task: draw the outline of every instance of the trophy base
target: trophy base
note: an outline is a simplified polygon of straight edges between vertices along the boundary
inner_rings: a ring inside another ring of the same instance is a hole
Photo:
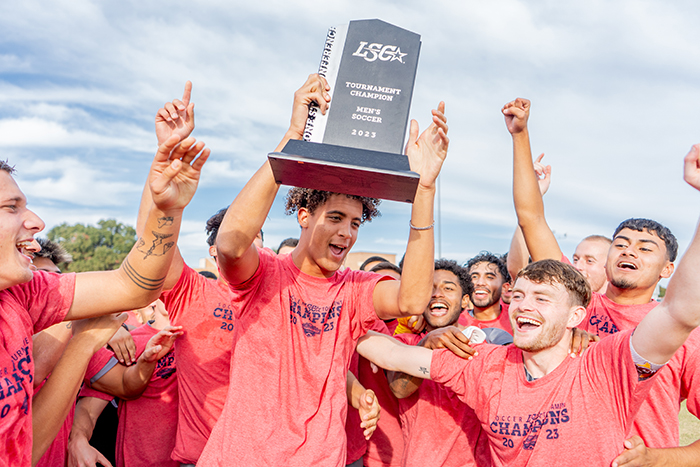
[[[407,156],[369,150],[295,140],[290,140],[280,152],[269,153],[268,157],[277,183],[294,186],[352,195],[370,197],[409,203],[413,203],[420,176],[416,173],[411,171]]]

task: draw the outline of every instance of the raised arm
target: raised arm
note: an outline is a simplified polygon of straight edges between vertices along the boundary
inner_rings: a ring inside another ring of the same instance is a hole
[[[35,394],[32,404],[32,428],[33,432],[32,465],[36,464],[53,441],[66,418],[71,407],[74,403],[88,364],[94,353],[106,344],[109,339],[126,319],[126,315],[122,314],[118,316],[110,315],[81,321],[74,324],[76,334],[68,343],[62,356],[45,385]]]
[[[527,266],[530,256],[521,227],[518,225],[515,230],[508,253],[507,268],[512,278],[516,277],[520,270]],[[551,181],[551,166],[542,164],[543,152],[534,163],[534,168],[538,183],[540,193],[543,198],[549,188]]]
[[[189,137],[194,129],[194,105],[191,101],[192,83],[187,80],[181,101],[177,99],[167,103],[157,111],[155,119],[155,130],[158,146],[162,145],[173,135],[179,136],[181,141]],[[148,177],[144,186],[137,216],[136,230],[138,237],[143,234],[148,215],[154,205],[150,188],[150,177]],[[169,290],[174,287],[182,273],[184,261],[176,244],[175,245],[172,262],[163,285],[163,290]]]
[[[697,286],[697,279],[700,274],[700,232],[696,227],[696,231],[686,252],[680,261],[669,283],[663,302],[648,313],[637,327],[632,337],[632,344],[637,353],[647,361],[657,364],[663,364],[670,360],[677,349],[684,343],[690,332],[700,324],[700,290]],[[700,192],[700,145],[694,145],[684,159],[684,180]]]
[[[216,245],[220,270],[226,280],[232,284],[239,284],[244,282],[254,274],[258,266],[259,260],[257,250],[253,242],[263,226],[279,188],[275,180],[269,161],[266,161],[247,183],[230,206],[219,228]],[[295,93],[291,121],[289,129],[275,150],[280,151],[290,139],[301,139],[308,114],[308,107],[311,102],[315,102],[319,105],[321,112],[325,114],[330,97],[327,91],[330,89],[325,79],[317,74],[309,75],[305,84]]]
[[[159,147],[149,174],[149,182],[154,205],[150,210],[144,226],[144,231],[119,269],[114,271],[79,273],[76,277],[74,300],[66,318],[70,320],[105,314],[116,311],[142,308],[158,298],[169,270],[178,236],[184,207],[188,204],[196,190],[202,168],[210,151],[190,137],[178,145],[179,137],[174,135]],[[99,300],[94,299],[99,295]]]
[[[511,134],[513,139],[513,195],[515,208],[519,226],[522,230],[529,254],[534,261],[546,259],[560,260],[562,256],[560,247],[546,221],[543,203],[532,159],[527,121],[529,117],[530,103],[527,99],[518,98],[504,106],[502,110],[508,130]]]
[[[166,355],[172,347],[174,340],[182,334],[181,327],[168,326],[149,339],[144,351],[139,357],[135,365],[128,367],[117,364],[100,378],[91,384],[93,389],[126,400],[132,400],[138,398],[145,390],[150,380],[158,361]]]
[[[429,302],[433,286],[434,258],[434,217],[433,213],[436,181],[446,157],[449,144],[447,121],[445,115],[445,102],[440,102],[437,109],[432,111],[432,124],[419,136],[418,122],[411,120],[409,138],[406,149],[412,171],[416,172],[421,176],[412,207],[409,229],[409,237],[400,281],[383,281],[378,283],[374,290],[373,301],[376,313],[382,319],[422,314]]]

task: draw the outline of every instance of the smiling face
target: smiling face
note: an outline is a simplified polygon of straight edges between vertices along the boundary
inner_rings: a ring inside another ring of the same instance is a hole
[[[303,256],[300,267],[305,273],[316,276],[329,277],[340,268],[344,261],[346,256],[356,241],[359,228],[362,222],[362,203],[358,200],[342,195],[334,194],[311,214],[306,208],[299,209],[298,220],[302,230],[298,247],[292,253],[293,257],[299,255]]]
[[[669,277],[673,271],[673,264],[668,260],[665,242],[655,234],[646,230],[640,231],[624,228],[615,237],[608,254],[606,268],[611,285],[619,289],[628,290],[653,290],[660,279]]]
[[[471,300],[475,307],[480,308],[487,308],[499,302],[501,295],[502,287],[504,280],[496,264],[487,262],[480,262],[470,267],[469,273],[473,286],[473,291],[470,296]]]
[[[34,247],[33,236],[38,233],[44,228],[44,224],[38,216],[26,207],[26,199],[11,175],[4,171],[0,170],[0,290],[22,283],[27,282],[32,279],[31,264],[31,251]]]
[[[514,344],[519,348],[527,352],[536,352],[552,348],[561,343],[565,338],[567,330],[577,326],[585,315],[585,307],[572,305],[569,294],[564,286],[556,282],[551,284],[534,282],[524,277],[518,277],[514,287],[509,312],[514,338]]]
[[[428,325],[431,330],[451,325],[457,322],[463,308],[463,299],[462,288],[460,285],[459,279],[453,272],[446,270],[435,270],[433,278],[433,290],[431,299],[428,306],[423,315]]]
[[[573,256],[573,264],[576,269],[580,271],[589,282],[593,291],[599,292],[603,291],[607,282],[606,263],[607,256],[611,246],[608,242],[600,240],[583,240],[577,247]]]

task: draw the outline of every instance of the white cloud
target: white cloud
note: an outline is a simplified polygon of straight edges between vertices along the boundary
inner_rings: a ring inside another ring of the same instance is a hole
[[[23,168],[23,173],[32,174],[32,178],[18,177],[18,181],[29,200],[47,200],[60,201],[81,206],[122,206],[124,202],[124,196],[128,194],[135,195],[141,192],[143,185],[124,180],[111,180],[109,174],[103,173],[90,166],[76,159],[68,157],[54,160],[39,160]]]

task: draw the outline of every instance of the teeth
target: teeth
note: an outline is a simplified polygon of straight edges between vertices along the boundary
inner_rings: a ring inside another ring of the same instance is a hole
[[[23,242],[18,242],[16,245],[17,248],[26,248],[30,246],[34,242],[30,241],[21,241]]]
[[[619,267],[634,269],[636,269],[636,267],[634,264],[626,262],[621,262],[620,264],[619,262]]]
[[[431,309],[442,308],[447,309],[445,308],[449,308],[444,304],[440,303],[436,303],[432,305],[431,304]]]
[[[523,324],[530,324],[538,326],[541,326],[541,323],[533,319],[528,318],[523,316],[520,316],[516,319],[518,324],[522,325]]]

